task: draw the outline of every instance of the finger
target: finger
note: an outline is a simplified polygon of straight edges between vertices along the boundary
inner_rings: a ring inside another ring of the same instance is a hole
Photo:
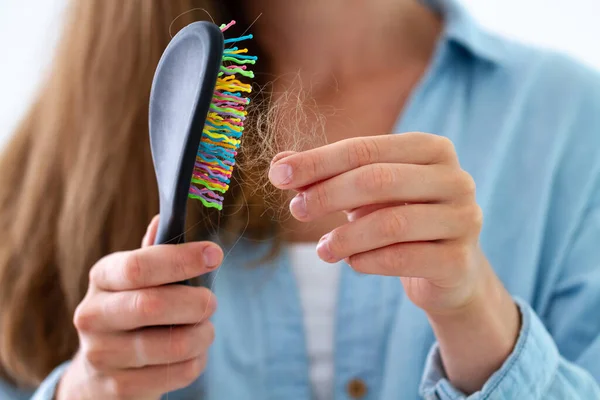
[[[189,386],[196,380],[205,369],[207,360],[207,356],[202,356],[197,358],[179,363],[164,365],[122,370],[113,373],[102,378],[103,389],[100,392],[109,394],[109,398],[115,398],[134,399],[158,397],[166,393]]]
[[[138,368],[151,365],[171,364],[193,359],[206,354],[214,339],[214,328],[210,320],[200,324],[169,327],[158,327],[146,328],[134,331],[122,332],[89,336],[83,336],[80,342],[80,350],[91,365],[100,370],[113,369]]]
[[[412,203],[433,202],[441,202],[452,200],[461,194],[469,194],[469,201],[474,193],[475,187],[469,175],[465,172],[438,165],[425,166],[410,164],[373,164],[350,171],[310,187],[293,198],[290,204],[290,211],[295,218],[301,221],[310,221],[326,215],[333,212],[352,209],[368,205],[395,202],[408,202]]]
[[[317,247],[317,252],[320,258],[328,262],[337,262],[350,256],[388,246],[397,243],[457,239],[467,234],[480,216],[474,207],[460,207],[437,204],[416,204],[407,206],[390,207],[376,211],[352,222],[338,227],[323,237]]]
[[[447,282],[460,275],[472,264],[468,259],[469,255],[464,246],[460,246],[453,241],[446,241],[442,242],[416,242],[396,244],[370,251],[350,256],[347,262],[354,270],[361,273],[388,276],[411,277],[425,278],[433,282]]]
[[[344,172],[374,163],[396,163],[425,165],[441,163],[451,165],[458,165],[454,147],[449,139],[436,135],[420,133],[399,134],[356,138],[348,139],[307,151],[289,155],[273,163],[269,172],[269,177],[273,185],[282,189],[294,189],[304,187],[340,174]]]
[[[216,244],[208,242],[193,242],[177,245],[157,245],[134,251],[114,253],[104,258],[93,267],[90,273],[90,283],[103,290],[116,291],[131,290],[179,282],[197,277],[214,269],[222,262],[223,252]]]
[[[155,326],[196,324],[206,320],[211,316],[216,308],[216,302],[215,297],[210,290],[206,288],[181,285],[167,285],[161,287],[119,292],[101,292],[87,300],[77,309],[74,321],[78,330],[84,332],[111,332],[132,330],[144,327]]]
[[[147,230],[142,241],[142,248],[147,247],[153,244],[154,243],[158,227],[159,221],[159,215],[155,215],[157,216],[154,216],[147,228]]]

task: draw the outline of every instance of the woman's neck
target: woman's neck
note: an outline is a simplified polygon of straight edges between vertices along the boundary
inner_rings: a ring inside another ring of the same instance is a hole
[[[278,77],[293,74],[294,78],[300,77],[304,84],[310,83],[313,90],[315,81],[334,80],[338,89],[346,83],[350,84],[358,79],[420,63],[427,63],[435,45],[442,26],[440,17],[417,0],[314,0],[291,1],[271,0],[254,0],[245,4],[250,15],[261,15],[253,29],[264,51],[270,57],[272,73]]]
[[[390,133],[406,99],[426,69],[435,48],[442,26],[441,18],[417,0],[253,0],[244,2],[247,15],[254,18],[263,13],[252,29],[265,55],[269,57],[274,97],[281,101],[279,108],[286,115],[286,107],[290,108],[289,115],[298,116],[297,105],[293,95],[277,97],[281,93],[299,94],[299,98],[309,98],[309,107],[316,106],[315,114],[308,112],[299,121],[291,118],[291,129],[285,129],[286,118],[276,125],[283,132],[303,132],[293,136],[294,149],[300,149],[295,139],[302,136],[301,149],[308,148],[356,136]],[[316,241],[325,233],[347,221],[342,213],[329,216],[313,223],[301,223],[292,218],[284,223],[286,240],[294,242]],[[316,116],[327,115],[324,120]],[[282,140],[283,145],[291,140]],[[285,146],[279,150],[290,150]]]

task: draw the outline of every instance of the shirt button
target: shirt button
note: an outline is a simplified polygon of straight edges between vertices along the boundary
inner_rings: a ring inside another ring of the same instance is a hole
[[[353,399],[361,399],[366,396],[367,392],[367,386],[363,380],[356,378],[349,381],[346,388],[349,396]]]

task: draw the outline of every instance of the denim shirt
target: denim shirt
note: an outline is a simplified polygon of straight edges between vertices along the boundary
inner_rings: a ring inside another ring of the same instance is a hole
[[[454,142],[462,166],[477,182],[477,200],[485,215],[480,244],[501,280],[514,297],[522,314],[522,326],[514,351],[479,391],[467,396],[456,389],[446,377],[432,330],[424,313],[408,300],[398,278],[361,275],[346,267],[341,273],[334,344],[334,400],[411,400],[504,399],[531,400],[600,399],[600,141],[600,75],[559,54],[514,43],[482,31],[455,0],[428,1],[445,15],[445,29],[428,71],[412,95],[394,131],[424,131],[446,136]],[[230,251],[213,284],[220,305],[213,318],[217,334],[206,371],[192,386],[168,395],[170,400],[299,400],[312,398],[298,289],[285,252],[275,260],[256,267],[246,266],[263,252],[266,246],[241,239]],[[50,400],[66,363],[55,370],[32,395],[35,400]],[[0,382],[0,398],[18,398],[17,391]],[[364,390],[362,397],[348,389],[351,382],[360,382]]]

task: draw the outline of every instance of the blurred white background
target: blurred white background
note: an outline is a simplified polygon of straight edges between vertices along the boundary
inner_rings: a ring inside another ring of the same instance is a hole
[[[32,1],[12,0],[0,0],[0,47],[1,51],[0,66],[0,145],[6,140],[26,109],[49,64],[54,46],[57,39],[64,11],[66,0],[36,0]],[[555,48],[570,54],[586,63],[600,68],[600,22],[600,0],[461,0],[483,24],[491,30],[499,32],[507,36],[543,46]]]

